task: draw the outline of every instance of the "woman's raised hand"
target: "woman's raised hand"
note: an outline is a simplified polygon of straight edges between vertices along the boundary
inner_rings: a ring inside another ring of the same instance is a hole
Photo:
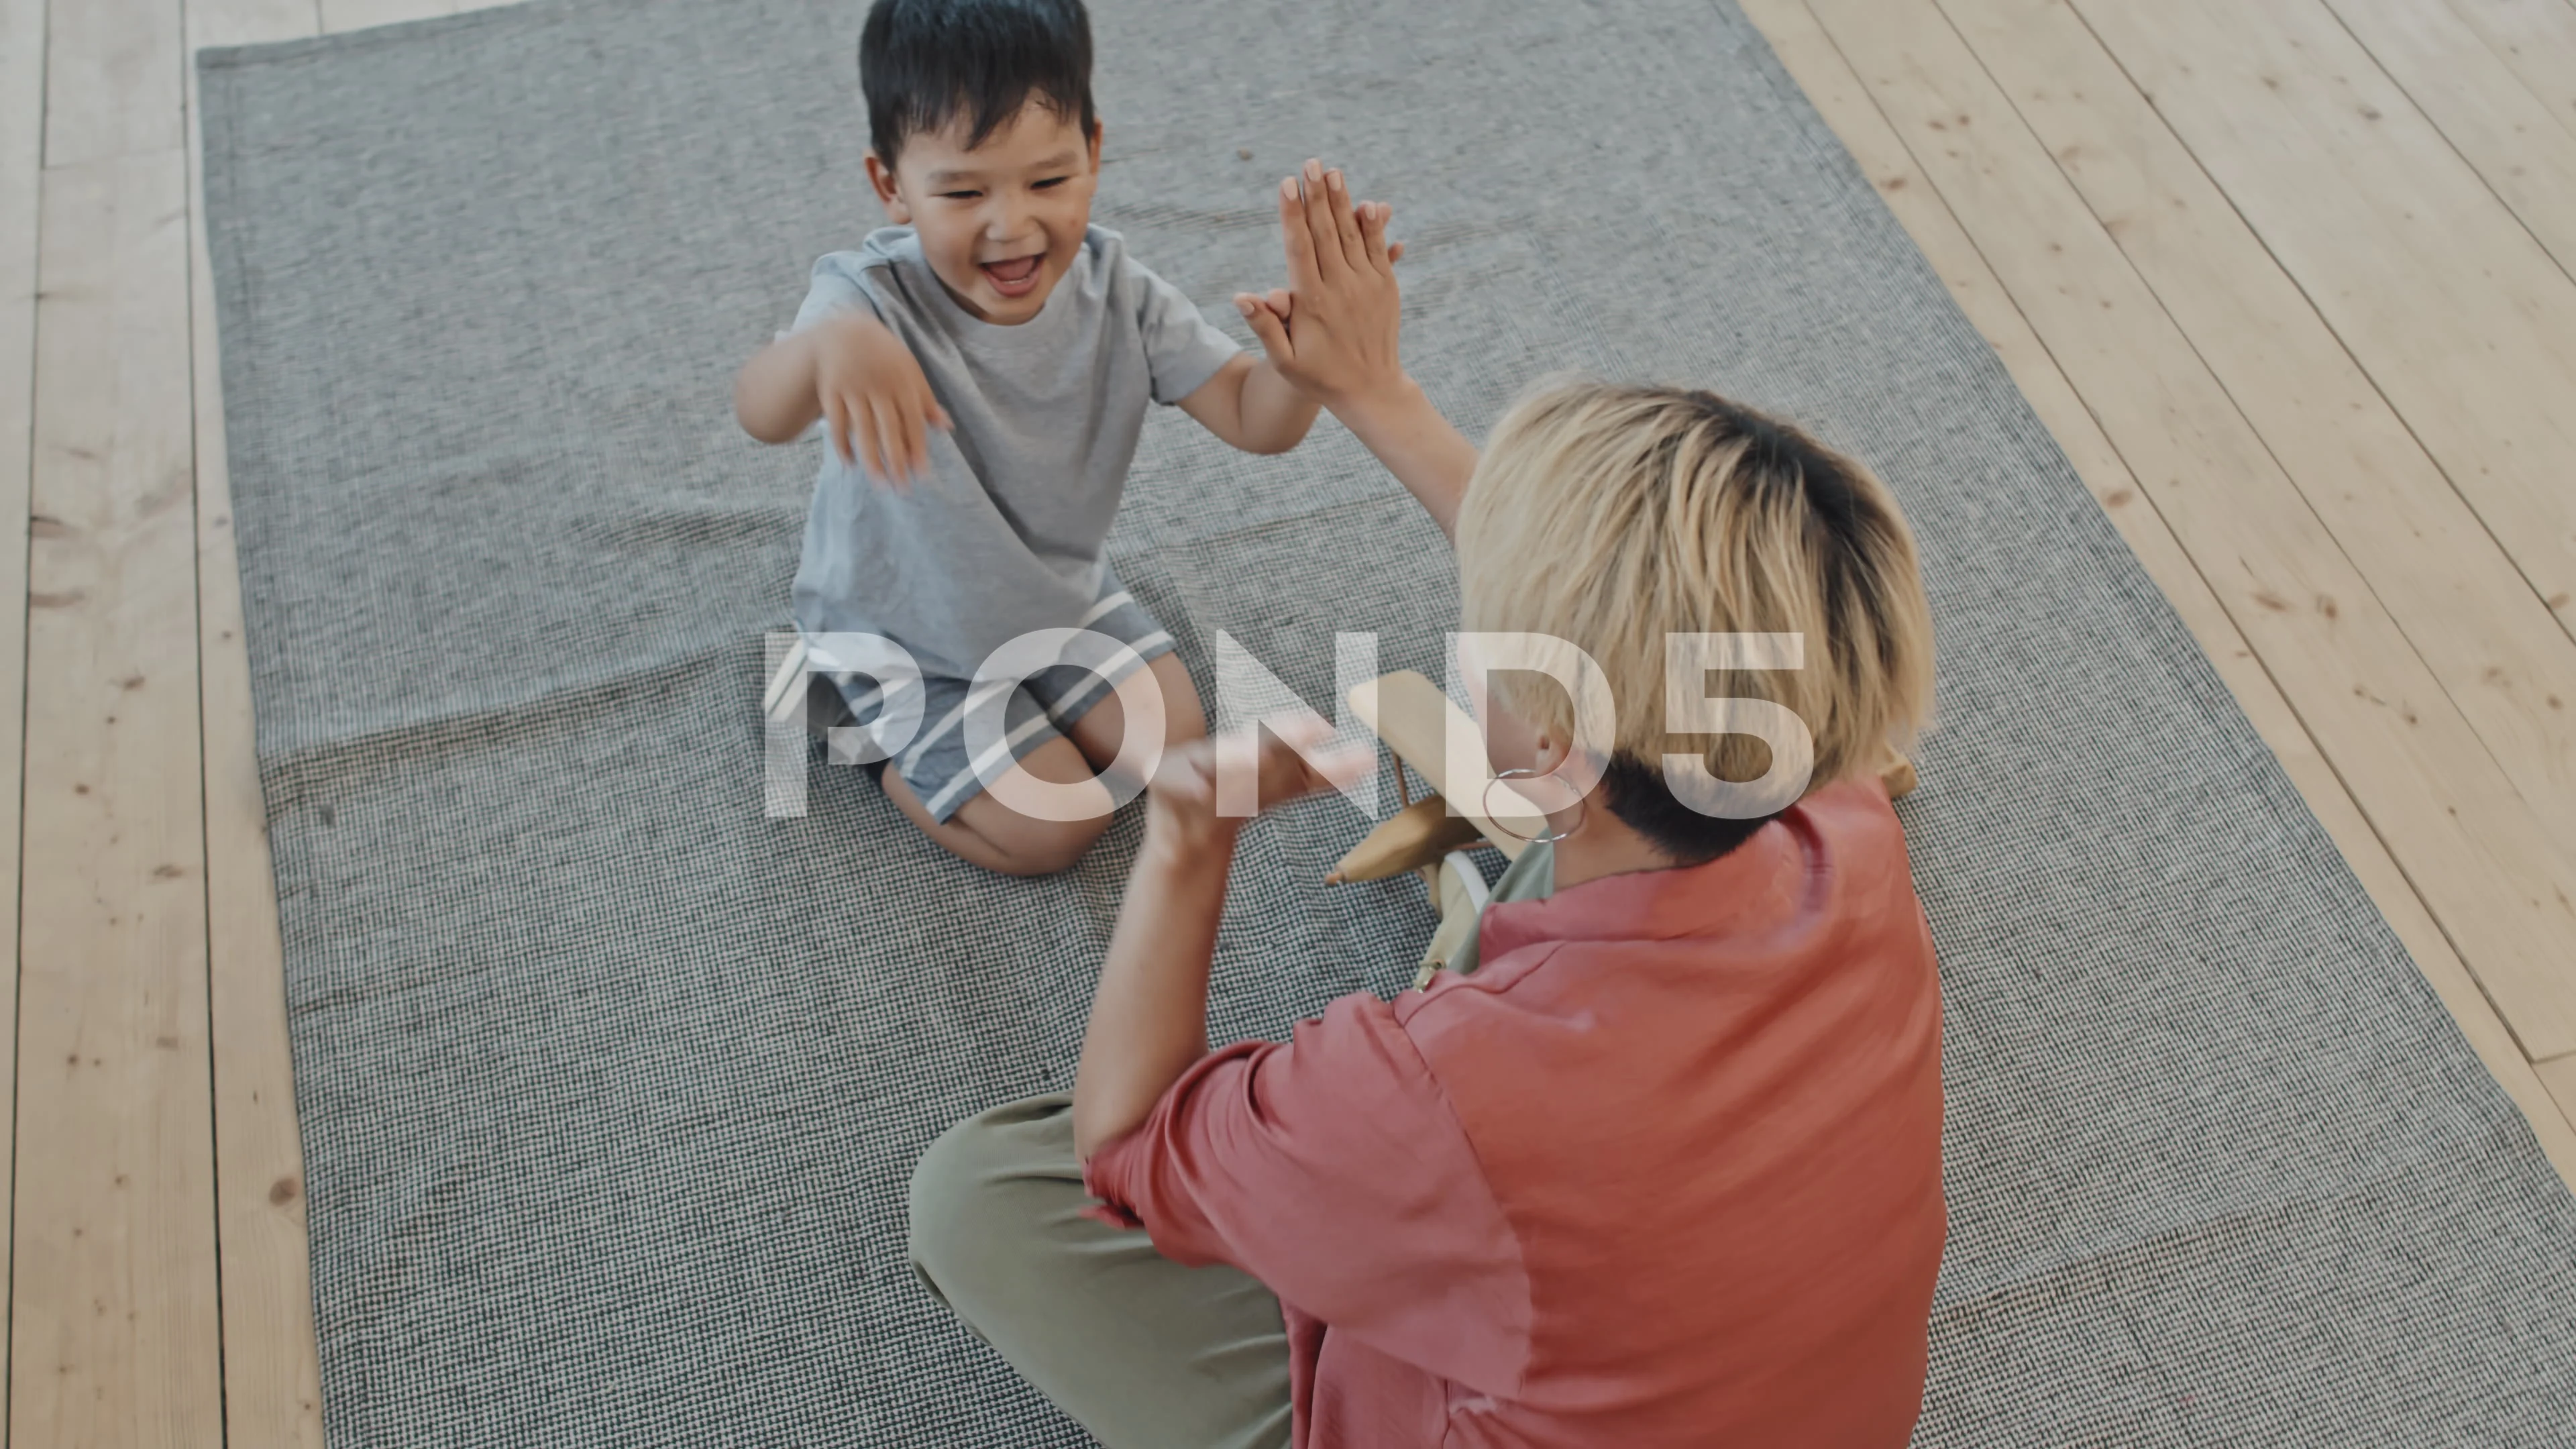
[[[1314,792],[1353,784],[1377,766],[1374,751],[1365,747],[1322,748],[1333,732],[1330,723],[1313,718],[1302,723],[1283,721],[1269,727],[1247,726],[1176,744],[1166,750],[1149,787],[1149,829],[1168,832],[1178,840],[1205,847],[1231,839],[1251,815]]]
[[[1238,294],[1235,303],[1280,373],[1328,406],[1392,386],[1404,377],[1398,354],[1400,299],[1393,268],[1404,247],[1385,238],[1391,210],[1385,203],[1351,201],[1343,173],[1309,159],[1300,175],[1282,181],[1279,206],[1290,287],[1267,295]]]

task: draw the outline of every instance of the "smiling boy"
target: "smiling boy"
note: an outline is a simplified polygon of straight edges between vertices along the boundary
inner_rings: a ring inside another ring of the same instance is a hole
[[[1204,735],[1203,709],[1167,631],[1121,587],[1102,553],[1149,403],[1176,405],[1219,438],[1249,453],[1283,453],[1302,440],[1319,406],[1204,320],[1190,299],[1129,256],[1118,234],[1089,225],[1103,134],[1090,91],[1091,37],[1081,0],[877,0],[863,26],[859,61],[872,134],[866,172],[893,225],[819,261],[792,329],[744,364],[735,385],[738,420],[755,439],[781,444],[822,428],[829,438],[807,525],[792,604],[802,634],[869,633],[899,642],[922,668],[920,726],[879,777],[897,808],[951,853],[996,871],[1035,875],[1068,867],[1106,827],[1112,795],[1094,776],[1120,758],[1127,715],[1115,686],[1142,669],[1161,693],[1163,742]],[[1042,629],[1105,635],[1082,660],[976,686],[976,669],[1002,644]],[[990,787],[1013,769],[1095,804],[1082,819],[1040,819],[1007,805]],[[872,723],[907,713],[865,674],[841,674],[849,710]]]

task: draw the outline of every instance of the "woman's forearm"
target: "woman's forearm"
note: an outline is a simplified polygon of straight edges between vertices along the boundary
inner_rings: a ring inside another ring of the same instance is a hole
[[[1416,497],[1442,531],[1454,541],[1457,515],[1479,456],[1475,447],[1439,412],[1416,382],[1406,375],[1397,383],[1330,400],[1328,407]]]
[[[1206,1003],[1209,975],[1233,849],[1231,830],[1217,840],[1187,839],[1151,815],[1096,988],[1072,1097],[1076,1151],[1082,1158],[1140,1126],[1171,1084],[1206,1053]]]

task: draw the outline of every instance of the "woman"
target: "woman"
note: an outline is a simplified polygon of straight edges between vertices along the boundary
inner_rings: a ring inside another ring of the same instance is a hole
[[[1256,749],[1265,806],[1326,784],[1293,750],[1240,737],[1176,749],[1151,787],[1146,834],[1098,985],[1073,1093],[987,1111],[934,1144],[914,1179],[913,1257],[926,1283],[1021,1372],[1108,1445],[1903,1445],[1921,1404],[1930,1299],[1942,1244],[1938,973],[1895,816],[1872,767],[1921,720],[1930,700],[1930,624],[1910,537],[1883,485],[1798,432],[1707,393],[1575,383],[1540,390],[1499,423],[1481,460],[1400,371],[1384,207],[1360,206],[1309,162],[1307,184],[1282,190],[1294,292],[1238,301],[1283,372],[1313,390],[1400,477],[1457,543],[1463,630],[1561,638],[1596,662],[1613,706],[1605,742],[1551,683],[1498,671],[1480,706],[1489,764],[1542,786],[1546,833],[1499,882],[1472,951],[1423,991],[1340,999],[1285,1041],[1206,1049],[1206,983],[1238,821],[1214,810],[1215,752]],[[1668,732],[1667,706],[1710,698],[1770,701],[1801,722],[1813,756],[1803,795],[1757,819],[1726,818],[1727,783],[1779,778],[1771,746],[1751,735]],[[1804,667],[1714,669],[1666,689],[1672,636],[1799,634]]]

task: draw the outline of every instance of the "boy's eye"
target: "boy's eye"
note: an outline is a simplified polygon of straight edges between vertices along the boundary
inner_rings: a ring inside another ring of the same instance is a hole
[[[1034,183],[1034,189],[1044,190],[1059,186],[1071,178],[1060,176],[1042,179]]]
[[[969,200],[977,198],[981,195],[980,191],[970,190],[957,190],[938,193],[943,199]]]

